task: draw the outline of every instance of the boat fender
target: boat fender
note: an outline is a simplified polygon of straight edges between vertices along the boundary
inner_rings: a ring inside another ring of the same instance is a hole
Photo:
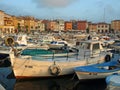
[[[105,58],[105,62],[109,62],[111,60],[111,56],[110,55],[106,55]]]
[[[5,43],[7,47],[8,46],[14,45],[14,39],[11,37],[9,37],[5,39]]]
[[[118,59],[117,62],[120,63],[120,59]]]
[[[53,65],[49,67],[50,74],[56,76],[58,76],[61,71],[60,67],[57,65]]]

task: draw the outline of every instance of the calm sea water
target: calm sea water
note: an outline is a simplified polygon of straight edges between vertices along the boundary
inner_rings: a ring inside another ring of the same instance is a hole
[[[79,78],[75,77],[73,78],[72,74],[71,76],[67,76],[54,78],[43,78],[27,79],[17,80],[16,84],[15,85],[15,89],[13,90],[105,90],[106,88],[106,86],[105,79],[91,80],[86,80],[82,81],[84,80],[81,81],[77,79]]]

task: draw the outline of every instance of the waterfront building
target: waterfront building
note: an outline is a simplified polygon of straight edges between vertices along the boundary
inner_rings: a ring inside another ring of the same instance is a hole
[[[5,13],[3,13],[5,12],[0,10],[0,33],[14,33],[14,26],[13,21],[11,16]]]
[[[83,32],[86,32],[87,27],[88,29],[88,25],[87,21],[77,21],[77,29]]]
[[[99,23],[97,25],[97,32],[100,33],[109,33],[110,25],[110,24],[103,22]]]
[[[51,20],[47,22],[47,30],[51,31],[55,31],[57,26],[56,27],[57,23],[58,22]]]
[[[18,31],[18,18],[16,16],[12,16],[14,27],[15,31],[14,29],[14,33],[17,33]]]
[[[44,25],[43,20],[38,20],[36,21],[37,31],[42,32],[40,31],[45,31],[45,23]]]
[[[24,17],[22,16],[18,16],[20,17],[17,17],[18,22],[17,25],[17,32],[22,32],[23,31],[25,27],[24,23],[25,23]]]
[[[2,33],[4,24],[4,11],[0,10],[0,33]]]
[[[98,24],[89,22],[88,25],[89,31],[92,32],[97,32],[97,25]]]
[[[24,25],[25,29],[24,30],[29,33],[32,32],[34,32],[36,30],[35,25],[35,21],[34,17],[29,16],[25,16],[27,17],[24,17],[24,22],[25,20]]]
[[[6,34],[12,33],[23,32],[28,33],[38,31],[64,31],[68,30],[73,31],[77,30],[75,31],[86,32],[88,29],[90,33],[91,32],[96,32],[101,33],[108,32],[106,33],[112,32],[116,32],[114,33],[120,32],[120,20],[115,20],[111,21],[111,25],[107,23],[103,22],[98,23],[94,23],[90,22],[90,23],[85,20],[80,20],[76,21],[78,20],[65,21],[61,19],[51,20],[43,20],[35,19],[34,17],[28,16],[20,16],[18,17],[10,15],[5,13],[4,11],[0,10],[0,34],[3,33],[8,33]]]
[[[111,29],[116,32],[120,32],[120,20],[115,20],[111,21]]]
[[[8,33],[6,34],[14,33],[14,25],[12,16],[8,14],[4,13],[4,25],[2,29],[2,33]]]
[[[49,20],[44,20],[46,19],[42,20],[42,22],[44,25],[44,31],[48,31],[49,29],[48,24]]]
[[[56,28],[60,31],[64,31],[65,30],[64,26],[65,28],[64,20],[60,19],[58,19],[56,20],[58,28]]]
[[[76,20],[72,20],[72,26],[73,30],[78,30],[77,27],[77,21]]]
[[[72,30],[72,22],[66,21],[65,22],[65,30]]]
[[[0,26],[3,26],[4,24],[4,11],[0,10]]]

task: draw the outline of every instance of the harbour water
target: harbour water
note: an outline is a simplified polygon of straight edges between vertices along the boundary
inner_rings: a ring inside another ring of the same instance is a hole
[[[83,81],[77,80],[79,79],[75,76],[73,79],[73,75],[69,75],[71,76],[58,77],[54,78],[42,78],[26,79],[21,79],[16,81],[18,82],[16,82],[14,90],[105,90],[106,88],[106,86],[105,79],[91,80],[83,80],[85,81],[81,80]]]

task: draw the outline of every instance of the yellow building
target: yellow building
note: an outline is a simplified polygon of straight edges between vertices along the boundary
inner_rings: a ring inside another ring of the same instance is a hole
[[[4,33],[9,33],[7,34],[14,33],[14,25],[12,16],[8,14],[4,13],[4,25],[2,31]]]
[[[44,25],[43,20],[37,20],[36,23],[36,25],[35,25],[37,28],[36,27],[37,31],[42,32],[40,31],[45,31],[45,23]]]
[[[12,33],[14,33],[14,28],[13,19],[11,15],[4,13],[5,12],[0,10],[0,33],[9,33],[7,34]]]
[[[1,34],[3,29],[4,23],[4,11],[1,11],[0,9],[0,32]]]
[[[12,16],[14,28],[15,30],[15,34],[17,32],[18,26],[18,20],[16,16]]]
[[[35,26],[36,24],[35,19],[32,17],[26,16],[28,17],[24,17],[25,23],[24,22],[25,30],[29,33],[34,30],[36,30]]]
[[[88,26],[90,32],[97,32],[97,24],[95,23],[89,23]]]

